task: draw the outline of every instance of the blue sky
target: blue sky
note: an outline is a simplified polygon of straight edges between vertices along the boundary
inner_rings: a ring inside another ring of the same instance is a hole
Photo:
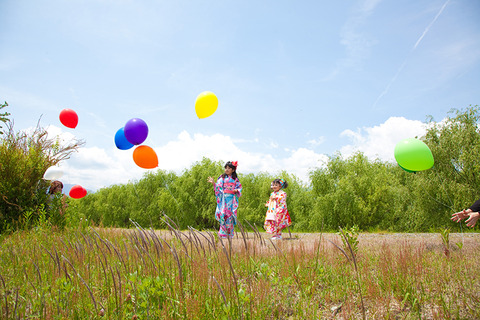
[[[273,174],[281,170],[294,173],[306,181],[309,170],[323,165],[329,155],[339,152],[346,156],[358,149],[371,157],[394,162],[393,150],[397,141],[423,134],[426,116],[431,115],[440,122],[452,108],[463,108],[480,103],[480,2],[473,0],[434,0],[268,1],[171,1],[47,0],[43,1],[3,0],[0,4],[0,100],[7,101],[17,130],[33,127],[41,117],[40,124],[64,139],[75,137],[86,141],[86,145],[62,165],[65,183],[81,185],[91,190],[139,179],[146,170],[136,166],[132,159],[133,150],[121,151],[114,146],[114,135],[130,118],[141,118],[149,125],[149,135],[144,144],[154,148],[159,158],[159,168],[179,173],[204,157],[222,161],[238,160],[240,173],[265,171]],[[196,117],[194,106],[196,96],[206,90],[214,92],[220,101],[215,115],[201,120]],[[79,116],[79,123],[76,129],[65,128],[57,118],[63,108],[72,108]]]

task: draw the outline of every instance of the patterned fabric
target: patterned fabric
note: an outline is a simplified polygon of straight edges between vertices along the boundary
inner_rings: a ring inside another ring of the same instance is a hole
[[[238,204],[238,198],[241,196],[242,186],[238,178],[233,180],[231,176],[224,177],[220,176],[217,181],[214,187],[217,204],[215,215],[216,220],[220,222],[219,236],[226,237],[234,237],[234,228],[236,224]]]
[[[286,201],[287,195],[285,191],[281,190],[277,192],[272,192],[268,201],[266,204],[268,207],[265,220],[264,227],[267,233],[274,234],[281,234],[282,230],[283,229],[291,225],[291,219],[287,209],[287,205]]]

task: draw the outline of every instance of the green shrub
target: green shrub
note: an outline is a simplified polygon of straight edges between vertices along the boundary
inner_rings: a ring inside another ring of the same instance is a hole
[[[41,179],[48,168],[66,159],[84,143],[74,140],[66,144],[61,144],[55,139],[49,138],[46,130],[39,126],[30,131],[24,131],[14,132],[13,122],[6,120],[7,129],[0,137],[0,233],[9,230],[14,230],[22,226],[28,216],[28,226],[34,225],[40,218],[47,205],[47,190],[50,182]],[[63,219],[58,218],[55,213],[50,213],[51,222],[64,224]]]

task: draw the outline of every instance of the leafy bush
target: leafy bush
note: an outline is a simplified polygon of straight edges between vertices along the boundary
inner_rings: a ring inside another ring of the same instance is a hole
[[[74,140],[64,145],[60,144],[56,139],[49,138],[46,130],[38,126],[29,132],[15,132],[11,121],[5,121],[7,125],[7,130],[0,138],[0,232],[7,230],[14,230],[22,226],[27,215],[29,226],[40,219],[47,205],[47,196],[46,192],[49,186],[49,182],[41,179],[48,168],[68,158],[83,142]],[[51,217],[56,216],[52,212]]]

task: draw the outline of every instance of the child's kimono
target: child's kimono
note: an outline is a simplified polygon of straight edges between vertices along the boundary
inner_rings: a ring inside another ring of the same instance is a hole
[[[287,196],[286,191],[280,190],[277,192],[272,192],[270,196],[269,200],[266,204],[268,207],[264,224],[264,227],[267,233],[276,235],[281,234],[281,230],[291,225],[291,219],[287,209],[287,205],[286,200]]]
[[[234,179],[229,175],[224,178],[220,175],[214,187],[217,204],[215,215],[216,220],[220,222],[219,237],[234,237],[234,228],[236,224],[238,204],[238,197],[241,197],[242,186],[238,178]]]

